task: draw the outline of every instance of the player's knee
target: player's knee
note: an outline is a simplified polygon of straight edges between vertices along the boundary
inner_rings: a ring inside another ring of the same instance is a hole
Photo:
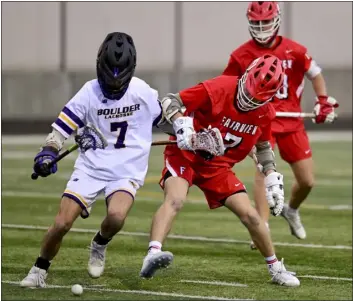
[[[126,218],[126,213],[120,212],[121,211],[112,210],[108,210],[107,215],[107,217],[111,226],[114,226],[119,227],[123,225]]]
[[[258,227],[260,224],[261,218],[257,212],[255,211],[257,210],[250,210],[241,215],[239,217],[241,221],[247,228],[251,228]]]
[[[70,230],[73,224],[73,221],[69,219],[64,216],[60,215],[58,215],[55,220],[54,227],[53,227],[56,232],[61,234],[64,235]]]
[[[167,195],[165,201],[165,202],[173,211],[178,212],[182,209],[184,203],[184,199],[181,197],[177,196]]]
[[[304,177],[299,180],[298,183],[301,188],[305,189],[309,189],[309,190],[313,188],[315,183],[314,178],[313,176],[307,176],[309,177]]]

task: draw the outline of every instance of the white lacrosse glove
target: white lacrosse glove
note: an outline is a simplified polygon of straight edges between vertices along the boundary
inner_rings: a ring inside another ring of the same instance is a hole
[[[265,177],[266,198],[268,202],[270,210],[272,215],[277,216],[281,213],[283,208],[284,202],[283,178],[283,175],[277,172],[272,172]]]
[[[192,137],[195,133],[195,131],[193,125],[193,118],[189,117],[178,117],[173,123],[173,128],[177,138],[177,144],[180,149],[185,150],[193,151],[192,142]]]

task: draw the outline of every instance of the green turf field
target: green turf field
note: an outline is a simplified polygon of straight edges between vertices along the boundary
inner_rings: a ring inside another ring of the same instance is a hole
[[[296,271],[301,282],[300,288],[288,288],[272,285],[262,257],[258,251],[251,251],[248,244],[249,238],[246,230],[236,217],[223,208],[210,211],[200,192],[196,189],[191,189],[189,199],[175,223],[170,237],[163,248],[174,253],[175,259],[171,268],[158,274],[151,280],[141,280],[138,275],[148,244],[148,233],[152,216],[162,201],[162,193],[157,184],[162,164],[162,147],[155,147],[151,154],[149,171],[145,186],[141,189],[121,235],[115,237],[108,249],[105,274],[98,280],[90,279],[87,273],[88,246],[94,231],[98,228],[105,212],[104,201],[98,200],[89,219],[77,221],[74,226],[77,230],[69,233],[65,239],[61,251],[52,264],[47,281],[49,288],[40,290],[22,289],[16,284],[25,276],[38,255],[40,243],[44,233],[43,229],[21,229],[22,225],[47,227],[52,222],[58,208],[60,196],[72,169],[74,155],[60,163],[58,173],[45,179],[30,180],[33,158],[40,145],[2,144],[2,300],[67,300],[71,299],[102,300],[126,300],[223,299],[294,300],[352,300],[352,152],[351,141],[342,142],[318,142],[312,143],[316,169],[316,187],[301,210],[302,219],[307,231],[307,239],[302,242],[291,236],[286,222],[280,217],[271,217],[270,226],[278,257],[284,257],[287,269]],[[251,192],[251,184],[254,171],[252,162],[248,159],[236,167],[236,172]],[[279,171],[285,174],[285,190],[288,197],[292,178],[289,168],[278,159]],[[69,288],[77,282],[85,287],[82,297],[73,297]]]

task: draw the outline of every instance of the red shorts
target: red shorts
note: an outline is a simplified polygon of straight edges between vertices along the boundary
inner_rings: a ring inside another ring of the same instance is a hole
[[[214,209],[224,205],[224,203],[229,196],[241,192],[246,192],[246,189],[243,183],[239,181],[239,180],[230,168],[221,168],[218,173],[211,177],[206,177],[199,173],[198,173],[196,168],[191,166],[190,162],[185,159],[184,157],[176,155],[165,156],[165,166],[162,172],[162,177],[160,181],[160,186],[164,189],[164,180],[169,176],[180,177],[186,180],[189,184],[189,186],[195,185],[201,189],[205,196],[210,209]]]
[[[272,147],[274,148],[277,143],[279,152],[282,159],[289,163],[294,163],[304,159],[311,158],[312,156],[312,152],[310,146],[309,140],[307,134],[305,130],[292,132],[284,133],[272,133],[271,142]]]

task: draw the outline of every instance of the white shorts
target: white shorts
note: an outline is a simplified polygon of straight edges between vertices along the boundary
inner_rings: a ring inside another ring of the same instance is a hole
[[[100,180],[92,177],[79,169],[75,169],[70,178],[68,182],[65,190],[63,196],[69,197],[81,206],[82,210],[81,217],[86,218],[89,216],[92,207],[95,202],[97,197],[100,193],[104,193],[106,202],[109,197],[118,191],[123,191],[131,195],[133,199],[134,199],[139,186],[136,182],[130,179],[124,178],[119,179],[112,181]]]

